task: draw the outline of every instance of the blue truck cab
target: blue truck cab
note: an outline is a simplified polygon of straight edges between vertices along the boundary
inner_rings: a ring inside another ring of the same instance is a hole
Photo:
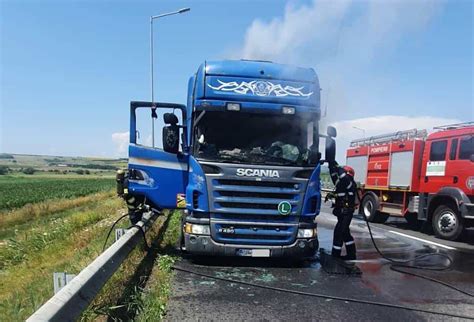
[[[319,122],[320,116],[320,86],[315,70],[261,61],[205,61],[188,81],[187,105],[147,102],[131,102],[130,125],[129,167],[124,181],[124,189],[132,220],[137,218],[144,209],[183,209],[181,247],[191,254],[206,255],[268,257],[311,257],[318,248],[317,230],[315,218],[319,213],[321,203],[320,182]],[[154,110],[173,107],[175,113],[165,113],[162,131],[163,149],[143,146],[137,143],[136,110],[142,108]]]

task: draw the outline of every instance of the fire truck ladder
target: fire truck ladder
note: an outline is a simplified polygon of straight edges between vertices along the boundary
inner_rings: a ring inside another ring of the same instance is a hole
[[[474,126],[474,121],[472,121],[468,122],[458,123],[446,125],[434,127],[433,129],[438,130],[448,130],[464,128]]]
[[[374,136],[366,138],[354,140],[350,143],[350,147],[356,147],[361,146],[372,145],[383,144],[396,141],[404,141],[417,138],[421,139],[425,139],[427,136],[427,131],[423,130],[411,129],[412,130],[400,131],[382,135]]]

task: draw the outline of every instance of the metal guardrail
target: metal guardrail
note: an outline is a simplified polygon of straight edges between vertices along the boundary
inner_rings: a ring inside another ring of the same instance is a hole
[[[85,268],[63,288],[27,319],[28,322],[39,321],[75,321],[96,296],[102,287],[119,267],[129,254],[143,237],[143,233],[149,229],[159,215],[157,212],[144,213],[142,220],[129,230],[118,240],[107,249]]]

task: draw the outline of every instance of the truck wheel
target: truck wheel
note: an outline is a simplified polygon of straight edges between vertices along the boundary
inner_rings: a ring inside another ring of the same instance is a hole
[[[379,203],[377,198],[370,194],[367,194],[364,198],[362,202],[362,214],[366,217],[369,222],[380,223],[384,223],[387,219],[389,216],[388,214],[378,211]]]
[[[462,219],[459,214],[458,211],[449,206],[445,205],[439,205],[434,212],[432,222],[433,229],[437,237],[447,240],[457,240],[461,236],[464,227]]]

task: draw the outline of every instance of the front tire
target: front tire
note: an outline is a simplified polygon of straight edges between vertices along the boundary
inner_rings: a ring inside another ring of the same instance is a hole
[[[388,219],[389,215],[389,214],[378,211],[379,205],[379,203],[378,198],[375,197],[371,194],[367,194],[362,201],[361,208],[362,215],[366,217],[366,219],[370,222],[379,223],[383,223]]]
[[[446,205],[439,205],[435,210],[433,215],[432,224],[433,229],[436,236],[442,239],[449,240],[453,241],[458,239],[461,235],[463,231],[464,227],[463,220],[456,209]]]

